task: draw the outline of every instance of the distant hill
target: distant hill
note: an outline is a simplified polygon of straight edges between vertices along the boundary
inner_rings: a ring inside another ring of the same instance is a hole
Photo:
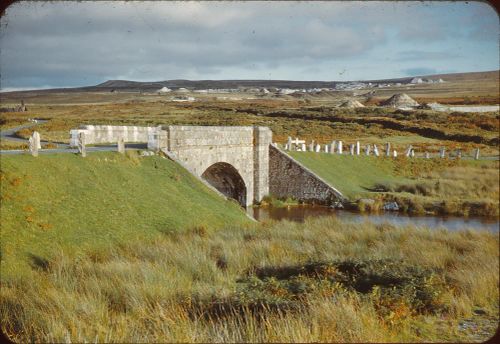
[[[176,79],[163,81],[143,82],[124,80],[109,80],[100,84],[93,86],[70,88],[62,88],[38,90],[8,92],[11,93],[20,93],[35,92],[38,94],[45,93],[78,92],[110,92],[114,91],[127,92],[153,92],[165,87],[175,90],[180,88],[195,89],[226,89],[243,87],[244,88],[262,87],[267,88],[290,88],[294,89],[321,88],[332,88],[338,83],[346,83],[350,81],[302,81],[280,80],[190,80]],[[477,72],[427,75],[399,78],[357,81],[358,82],[370,82],[374,84],[383,83],[408,83],[412,78],[417,77],[433,79],[443,78],[446,81],[460,82],[462,81],[499,80],[499,71],[487,71],[485,72]]]

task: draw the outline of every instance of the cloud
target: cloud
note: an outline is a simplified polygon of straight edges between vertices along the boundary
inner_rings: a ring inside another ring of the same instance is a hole
[[[486,29],[470,20],[466,30],[456,34],[449,30],[471,17],[457,10],[449,16],[445,10],[460,8],[456,4],[425,6],[419,3],[355,2],[135,2],[26,2],[11,5],[0,20],[0,51],[1,83],[7,87],[81,85],[100,82],[120,77],[138,80],[159,80],[181,78],[201,79],[206,78],[261,78],[287,72],[289,80],[298,77],[307,79],[337,77],[341,69],[348,69],[355,78],[370,78],[370,75],[357,75],[352,63],[365,61],[362,72],[385,69],[390,73],[389,64],[382,66],[375,61],[389,61],[410,62],[414,60],[457,60],[461,58],[449,43],[438,49],[426,47],[431,42],[438,44],[480,34]],[[395,73],[408,66],[401,64],[393,68]],[[498,41],[489,37],[484,44]],[[493,18],[483,21],[491,24]]]
[[[392,60],[397,61],[413,61],[434,60],[442,60],[455,59],[461,56],[457,54],[449,51],[433,51],[411,50],[402,51],[396,54],[398,55]]]
[[[436,69],[432,68],[422,67],[415,67],[417,68],[413,68],[403,69],[402,72],[407,76],[420,76],[427,75],[436,74],[438,73]]]

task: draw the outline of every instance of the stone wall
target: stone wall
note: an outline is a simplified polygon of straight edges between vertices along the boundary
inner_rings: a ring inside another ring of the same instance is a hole
[[[266,127],[250,127],[236,126],[232,127],[212,126],[165,126],[160,129],[165,132],[163,145],[190,169],[196,176],[201,176],[208,168],[217,163],[227,163],[234,167],[243,179],[246,189],[246,205],[250,205],[254,200],[259,201],[268,193],[268,184],[267,180],[268,170],[268,147],[272,139],[272,132]]]
[[[346,199],[341,193],[318,176],[284,152],[278,148],[271,145],[269,147],[269,192],[272,196],[280,198],[292,197],[300,201],[309,202],[313,202],[319,204],[330,204],[336,201]]]
[[[157,127],[126,126],[96,125],[82,125],[79,129],[71,130],[70,133],[70,146],[77,146],[78,138],[79,133],[84,132],[85,134],[86,143],[90,144],[116,143],[121,136],[125,142],[146,142],[150,141],[150,137],[157,131]]]

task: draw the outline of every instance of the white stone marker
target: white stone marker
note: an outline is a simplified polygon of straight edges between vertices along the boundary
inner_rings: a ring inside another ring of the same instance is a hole
[[[413,148],[411,145],[407,148],[407,149],[405,153],[406,157],[410,157],[411,156],[411,152]]]
[[[313,152],[314,150],[314,141],[313,139],[309,146],[309,151]]]
[[[365,148],[365,153],[368,157],[370,155],[371,151],[371,145],[369,144],[367,144]]]
[[[291,150],[289,151],[293,150],[292,147],[292,139],[289,135],[287,142],[287,150]]]
[[[316,144],[315,148],[315,152],[320,152],[321,148],[320,144]]]
[[[479,148],[476,148],[474,152],[474,159],[477,160],[479,159]]]
[[[357,140],[355,148],[356,150],[356,155],[360,155],[360,142],[358,141]]]
[[[388,158],[391,154],[391,147],[390,143],[386,143],[386,155]]]
[[[336,139],[335,141],[334,139],[330,145],[330,153],[333,154],[334,154],[336,149],[337,143]]]
[[[41,149],[41,143],[40,134],[36,131],[34,131],[32,135],[33,135],[34,141],[35,139],[37,149]]]
[[[340,154],[344,153],[342,152],[343,148],[343,144],[342,141],[338,141],[337,153]]]
[[[393,150],[393,156],[395,159],[398,155],[397,151],[395,150]]]
[[[350,144],[350,155],[354,155],[355,146],[354,144]]]
[[[117,151],[122,154],[126,153],[125,152],[125,143],[123,137],[121,137],[118,139],[117,146]]]
[[[376,144],[374,144],[373,151],[374,151],[374,155],[378,157],[379,156],[379,152],[378,148]]]
[[[80,134],[79,132],[78,150],[82,157],[86,157],[85,134],[86,133],[82,132]]]
[[[304,151],[305,153],[306,149],[306,145],[307,144],[303,143],[301,145],[302,149],[301,147],[302,151]]]
[[[410,157],[414,158],[415,156],[415,152],[413,148],[412,148],[410,152]]]
[[[446,148],[442,147],[440,149],[440,158],[445,158],[445,149]]]
[[[329,145],[327,144],[325,144],[324,152],[327,153],[329,153]]]
[[[29,150],[32,156],[37,157],[38,155],[38,148],[36,140],[34,136],[35,135],[33,135],[29,137]]]

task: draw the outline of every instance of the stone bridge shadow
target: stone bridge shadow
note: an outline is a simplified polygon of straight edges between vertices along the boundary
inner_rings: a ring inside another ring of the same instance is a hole
[[[201,177],[223,194],[228,197],[236,200],[241,205],[244,207],[247,205],[246,194],[247,196],[247,189],[244,180],[235,167],[228,163],[222,162],[218,162],[209,167],[202,173]]]

